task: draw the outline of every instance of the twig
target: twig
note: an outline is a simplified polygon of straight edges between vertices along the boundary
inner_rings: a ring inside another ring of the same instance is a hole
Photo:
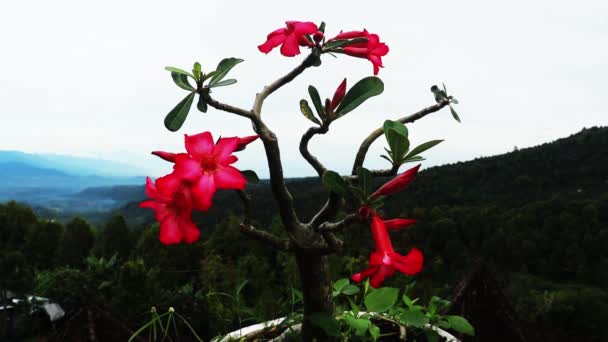
[[[271,94],[283,86],[291,81],[309,67],[313,66],[314,62],[319,58],[318,52],[314,48],[313,51],[306,57],[302,63],[290,72],[272,83],[264,88],[261,92],[256,95],[252,111],[256,116],[260,116],[264,100]]]
[[[352,175],[356,175],[357,169],[363,165],[366,155],[372,143],[379,137],[384,133],[383,127],[380,127],[372,132],[361,144],[356,155],[356,156],[351,173]],[[408,116],[403,117],[396,120],[397,121],[404,124],[407,123],[411,123],[429,114],[436,112],[440,110],[449,104],[449,100],[445,100],[432,106],[423,109],[419,111]]]
[[[265,231],[256,228],[250,224],[252,212],[249,196],[243,191],[237,189],[236,193],[237,192],[243,204],[244,209],[243,220],[240,225],[240,229],[242,233],[248,236],[261,241],[267,242],[274,247],[280,250],[285,251],[291,251],[291,245],[289,240],[280,238],[277,236]]]
[[[363,221],[358,214],[350,214],[340,221],[333,223],[329,222],[325,222],[316,229],[321,232],[333,232],[341,230],[355,223]]]
[[[255,115],[252,111],[248,111],[244,109],[230,105],[222,103],[212,98],[209,94],[205,93],[200,94],[205,97],[206,102],[212,107],[219,110],[231,113],[248,118],[251,118]]]
[[[321,126],[311,127],[305,132],[300,141],[299,149],[301,154],[315,170],[320,177],[321,177],[326,170],[327,170],[321,162],[314,156],[309,152],[308,148],[308,144],[310,140],[314,135],[319,134],[323,134],[328,133],[329,125],[325,123]]]

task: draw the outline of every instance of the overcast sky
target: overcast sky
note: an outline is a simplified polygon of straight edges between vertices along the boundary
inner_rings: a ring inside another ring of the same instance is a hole
[[[204,70],[212,70],[223,57],[239,57],[246,60],[230,73],[239,83],[213,92],[217,99],[249,109],[256,91],[297,65],[305,54],[289,59],[274,51],[265,56],[256,49],[270,31],[283,26],[285,20],[327,22],[327,35],[366,28],[379,36],[391,47],[379,75],[385,83],[385,91],[332,125],[331,133],[312,141],[310,150],[331,169],[348,172],[360,141],[387,118],[398,118],[434,103],[429,86],[443,82],[461,102],[456,107],[463,121],[459,125],[445,109],[409,127],[412,144],[438,138],[447,140],[426,154],[426,167],[512,151],[513,146],[526,147],[564,137],[586,127],[608,124],[606,107],[608,74],[608,0],[561,1],[549,0],[523,1],[219,1],[56,1],[1,0],[0,11],[0,149],[96,156],[131,163],[157,176],[170,169],[148,153],[152,150],[182,151],[184,133],[192,134],[207,130],[226,136],[253,134],[246,119],[213,110],[204,115],[194,109],[182,129],[175,134],[164,129],[163,118],[169,110],[187,94],[175,86],[164,67],[169,65],[189,69],[194,61],[200,61]],[[313,171],[300,156],[296,145],[309,123],[298,111],[298,101],[307,95],[306,88],[311,83],[327,98],[345,76],[351,84],[372,73],[371,62],[356,58],[324,56],[322,67],[308,70],[303,76],[267,100],[263,117],[279,137],[287,176],[313,175]],[[240,153],[239,168],[256,170],[261,177],[268,174],[260,142]],[[385,142],[378,139],[365,164],[372,168],[388,166],[378,157]]]

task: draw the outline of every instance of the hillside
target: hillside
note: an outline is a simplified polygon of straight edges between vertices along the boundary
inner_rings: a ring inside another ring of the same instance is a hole
[[[404,192],[398,195],[396,199],[387,203],[387,211],[397,213],[406,208],[445,205],[495,205],[503,207],[518,207],[534,201],[548,199],[557,194],[567,195],[571,198],[585,198],[594,197],[608,191],[608,127],[594,127],[552,142],[491,157],[478,158],[470,161],[434,167],[421,171],[416,181]],[[294,195],[298,213],[305,219],[310,217],[317,208],[309,206],[310,202],[321,204],[327,193],[316,177],[288,179],[287,185]],[[241,212],[239,198],[231,192],[220,191],[214,199],[215,205],[209,212],[197,217],[197,221],[206,226],[213,226],[228,214]],[[252,196],[257,219],[265,223],[270,222],[277,212],[268,184],[248,185],[248,190]],[[131,222],[141,224],[150,222],[154,219],[150,211],[137,208],[137,202],[132,202],[117,211]],[[131,194],[134,201],[144,200],[143,187],[121,187],[120,194]],[[96,189],[95,194],[106,192],[111,196],[116,196],[115,192]],[[378,184],[387,180],[377,179]],[[129,196],[121,196],[122,201]]]

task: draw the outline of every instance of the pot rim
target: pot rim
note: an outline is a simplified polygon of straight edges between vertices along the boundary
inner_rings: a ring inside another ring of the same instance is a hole
[[[256,332],[265,328],[272,327],[278,325],[284,321],[288,317],[283,317],[268,321],[248,326],[232,332],[222,337],[217,337],[211,340],[213,342],[227,342],[232,340],[230,339],[238,339],[246,336],[251,333]],[[446,338],[447,342],[462,342],[456,338],[456,337],[444,330],[438,327],[427,324],[426,326],[437,332],[440,336]],[[357,318],[369,312],[360,311],[357,315]]]

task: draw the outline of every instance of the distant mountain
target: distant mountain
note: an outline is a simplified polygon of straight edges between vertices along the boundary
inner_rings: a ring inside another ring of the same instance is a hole
[[[504,207],[518,207],[533,201],[547,199],[556,194],[566,195],[571,198],[588,198],[608,192],[608,127],[594,127],[556,141],[495,156],[479,158],[469,161],[429,168],[421,171],[415,182],[405,191],[386,203],[386,211],[398,213],[408,208],[463,205],[494,205]],[[143,224],[153,221],[153,216],[150,210],[138,208],[138,203],[145,198],[142,178],[138,178],[138,186],[103,186],[85,189],[66,198],[72,203],[88,203],[93,207],[104,203],[113,208],[121,207],[115,212],[126,216],[131,223]],[[316,177],[287,179],[287,185],[294,195],[297,211],[304,220],[310,218],[322,203],[327,193]],[[241,213],[239,198],[231,191],[219,191],[214,198],[214,205],[208,212],[195,216],[197,222],[210,227],[230,213]],[[277,213],[268,182],[263,180],[260,184],[248,185],[257,219],[268,223]],[[84,215],[90,220],[99,222],[111,214],[98,210]],[[375,179],[376,187],[387,179]]]
[[[94,202],[72,197],[74,194],[91,187],[105,187],[119,185],[143,184],[143,176],[137,177],[131,174],[137,170],[124,164],[91,158],[84,158],[56,155],[45,155],[31,154],[15,151],[0,151],[0,201],[16,200],[38,207],[44,207],[54,213],[93,211],[106,211],[116,208],[119,202],[105,198],[99,198]],[[111,172],[114,167],[116,172]]]
[[[396,214],[415,207],[452,206],[474,206],[493,205],[505,208],[516,208],[535,201],[548,199],[556,195],[563,195],[569,198],[592,198],[608,192],[608,127],[593,127],[556,141],[495,156],[479,158],[470,161],[434,167],[421,171],[415,182],[405,191],[386,203],[385,210]],[[316,177],[287,179],[287,185],[295,198],[296,210],[303,219],[309,219],[321,205],[327,193]],[[231,212],[240,213],[241,209],[239,198],[231,191],[219,191],[214,198],[214,205],[210,211],[195,217],[205,226],[212,226]],[[277,210],[268,183],[248,185],[256,217],[266,224],[276,216]],[[138,201],[144,199],[142,186],[121,188],[120,194],[134,193],[133,202],[117,211],[135,223],[145,223],[154,220],[151,210],[138,208]],[[375,179],[376,187],[387,179]],[[128,200],[128,196],[121,196],[122,201]],[[101,188],[95,193],[102,194]]]
[[[83,176],[84,175],[91,175],[109,177],[127,177],[138,176],[146,173],[146,172],[128,164],[96,158],[84,157],[79,157],[67,155],[51,154],[39,154],[27,153],[19,151],[0,151],[0,164],[5,163],[22,163],[45,169],[51,169],[63,172],[67,174]]]

